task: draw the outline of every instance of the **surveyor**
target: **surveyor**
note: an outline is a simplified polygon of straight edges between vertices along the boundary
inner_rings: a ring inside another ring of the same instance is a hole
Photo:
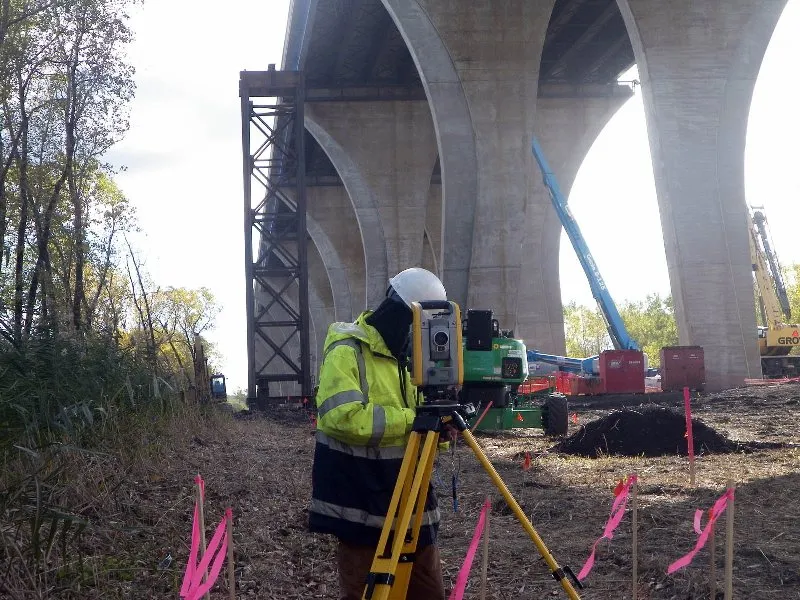
[[[341,600],[361,600],[400,468],[405,448],[420,398],[407,370],[405,356],[412,321],[411,302],[446,299],[445,287],[434,274],[422,268],[408,268],[390,279],[386,297],[374,311],[365,311],[352,323],[332,323],[324,344],[324,357],[319,376],[316,443],[312,478],[313,486],[309,525],[312,532],[332,534],[338,539],[338,563]],[[429,488],[407,599],[444,600],[444,593],[439,553],[436,543],[439,521],[439,511],[433,490]]]

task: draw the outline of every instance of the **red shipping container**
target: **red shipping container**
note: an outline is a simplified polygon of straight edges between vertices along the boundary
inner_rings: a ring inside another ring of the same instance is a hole
[[[660,352],[661,364],[661,391],[681,391],[684,387],[688,387],[692,390],[703,391],[705,382],[704,351],[701,346],[674,346],[662,348]]]
[[[600,376],[603,382],[605,393],[645,393],[645,364],[643,352],[636,350],[608,350],[601,353],[599,358]]]

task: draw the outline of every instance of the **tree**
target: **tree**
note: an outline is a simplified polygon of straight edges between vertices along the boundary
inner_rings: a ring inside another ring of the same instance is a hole
[[[14,250],[13,296],[0,309],[13,312],[11,329],[17,345],[30,335],[35,324],[53,329],[83,330],[89,323],[98,288],[87,289],[87,278],[93,270],[99,272],[95,283],[102,285],[107,266],[93,263],[93,217],[103,196],[96,193],[111,173],[100,157],[127,131],[127,108],[134,91],[132,67],[127,63],[125,51],[131,38],[126,11],[136,0],[64,0],[23,2],[8,0],[0,2],[0,209],[0,243]],[[8,291],[8,279],[0,283]]]
[[[660,351],[662,347],[678,345],[678,335],[673,303],[671,296],[664,298],[657,294],[649,294],[643,302],[625,302],[620,312],[631,337],[635,340],[648,357],[650,365],[656,367],[660,365]]]
[[[623,303],[620,313],[629,334],[648,357],[650,366],[658,366],[660,362],[660,351],[662,347],[678,344],[677,329],[671,297],[662,298],[657,294],[650,294],[644,301]],[[564,307],[564,312],[567,355],[575,357],[584,357],[598,355],[601,351],[613,348],[604,318],[599,308],[591,308],[572,302]]]
[[[602,351],[612,347],[605,322],[601,312],[597,306],[593,309],[577,303],[573,301],[564,307],[564,315],[567,355],[575,357],[585,357],[597,355]]]
[[[220,310],[212,293],[207,288],[193,289],[171,287],[164,290],[156,291],[152,296],[152,313],[153,317],[156,349],[171,364],[169,368],[172,372],[182,372],[187,381],[192,382],[192,366],[196,358],[194,341],[196,337],[213,328],[213,323]],[[205,354],[213,363],[214,353],[212,345],[204,340]]]

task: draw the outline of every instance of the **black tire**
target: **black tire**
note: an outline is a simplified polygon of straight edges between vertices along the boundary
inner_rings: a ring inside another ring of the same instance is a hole
[[[566,435],[568,430],[568,403],[565,396],[553,394],[548,397],[545,402],[545,433],[549,435]]]

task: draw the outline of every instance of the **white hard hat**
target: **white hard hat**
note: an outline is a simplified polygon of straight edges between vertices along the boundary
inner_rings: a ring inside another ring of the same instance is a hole
[[[411,302],[429,301],[447,301],[446,290],[438,277],[431,272],[423,268],[413,267],[402,271],[389,280],[390,285],[409,308]]]

